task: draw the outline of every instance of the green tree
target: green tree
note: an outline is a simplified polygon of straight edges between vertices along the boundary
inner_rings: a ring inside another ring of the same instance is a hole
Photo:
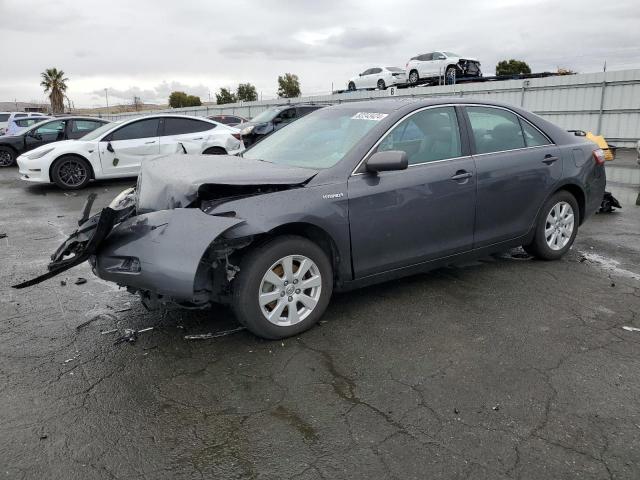
[[[243,101],[257,101],[257,94],[256,87],[249,83],[242,84],[242,83],[238,85],[236,96],[238,100]]]
[[[64,99],[67,88],[67,84],[68,78],[64,77],[64,72],[55,68],[50,68],[41,73],[42,80],[40,84],[44,89],[44,93],[49,93],[49,97],[51,105],[52,113],[56,114],[64,112]]]
[[[278,83],[279,87],[278,90],[277,95],[282,98],[294,98],[300,96],[300,92],[301,94],[299,79],[297,75],[289,73],[284,74],[284,76],[278,76]]]
[[[169,106],[172,108],[182,108],[187,107],[198,106],[202,105],[199,96],[189,95],[184,92],[179,91],[175,91],[170,94],[169,99]]]
[[[226,88],[220,88],[219,93],[216,93],[216,103],[219,104],[236,103],[238,100],[237,96],[228,89]]]
[[[496,66],[496,75],[507,75],[530,74],[531,70],[526,62],[519,60],[511,59],[509,60],[503,60],[499,62]]]

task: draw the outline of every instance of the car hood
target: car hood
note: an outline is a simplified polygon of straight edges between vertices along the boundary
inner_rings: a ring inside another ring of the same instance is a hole
[[[306,183],[317,174],[319,170],[277,164],[227,155],[169,155],[144,161],[138,178],[137,195],[137,214],[189,206],[202,194],[210,198],[215,197],[234,196],[234,193],[246,195],[259,192],[266,187],[279,187],[296,186]]]

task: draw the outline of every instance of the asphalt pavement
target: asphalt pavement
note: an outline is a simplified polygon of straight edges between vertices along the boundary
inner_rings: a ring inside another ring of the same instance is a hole
[[[25,186],[11,167],[0,171],[0,240],[0,477],[15,479],[181,479],[204,478],[239,479],[639,479],[640,470],[640,332],[622,328],[640,326],[640,207],[625,204],[620,212],[592,217],[580,230],[574,249],[560,262],[540,262],[517,254],[495,257],[335,296],[321,324],[298,337],[276,342],[261,340],[244,331],[206,340],[187,340],[184,336],[228,331],[237,327],[227,308],[201,312],[172,309],[147,313],[133,295],[93,276],[86,263],[40,285],[16,292],[10,285],[44,272],[50,254],[74,229],[87,193],[97,192],[96,210],[136,180],[101,182],[78,194],[65,193],[52,186]],[[128,330],[148,329],[133,342],[113,343]]]

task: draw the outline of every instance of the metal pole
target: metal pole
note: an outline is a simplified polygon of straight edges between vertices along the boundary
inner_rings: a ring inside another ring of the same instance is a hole
[[[599,111],[598,117],[597,128],[597,133],[598,135],[602,135],[602,122],[604,106],[605,95],[606,85],[606,78],[603,78],[603,80],[601,90],[601,95]]]
[[[108,89],[106,88],[104,90],[105,92],[106,102],[106,106],[107,114],[109,109],[108,98]]]

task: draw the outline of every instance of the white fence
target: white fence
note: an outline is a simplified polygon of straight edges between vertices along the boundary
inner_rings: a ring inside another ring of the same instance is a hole
[[[218,114],[236,114],[251,118],[271,106],[286,103],[314,102],[331,104],[385,97],[391,95],[421,98],[438,97],[457,97],[506,102],[534,112],[566,129],[577,129],[601,133],[616,146],[632,147],[640,137],[640,69],[541,78],[524,80],[514,80],[412,88],[381,91],[363,91],[321,96],[251,102],[154,111],[101,115],[105,118],[120,119],[144,114],[171,113],[200,116],[208,116]]]

